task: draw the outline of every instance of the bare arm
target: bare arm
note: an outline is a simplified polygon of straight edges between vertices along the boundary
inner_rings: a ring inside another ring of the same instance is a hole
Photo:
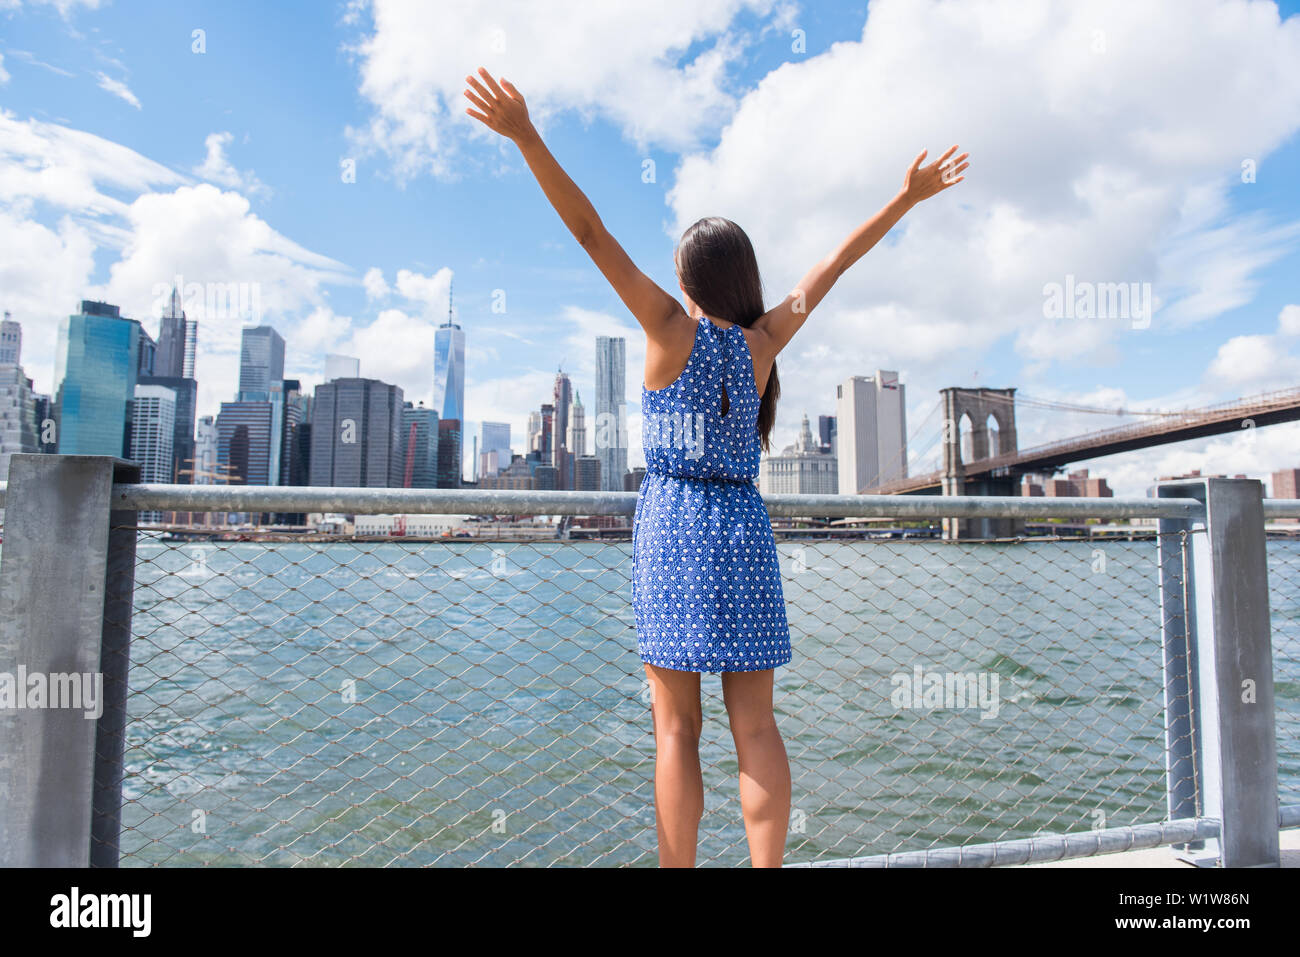
[[[903,187],[876,215],[859,226],[831,253],[812,267],[786,299],[755,322],[754,327],[759,330],[758,341],[763,360],[770,362],[788,343],[802,326],[814,307],[822,301],[842,274],[870,250],[916,204],[961,181],[965,177],[956,175],[969,166],[966,153],[950,161],[949,157],[958,148],[954,145],[937,161],[922,169],[920,164],[927,151],[923,150],[914,160],[906,173]]]
[[[504,76],[499,85],[484,68],[479,69],[487,88],[472,76],[466,78],[478,95],[465,90],[465,95],[479,109],[465,111],[515,143],[546,196],[564,223],[603,274],[651,339],[661,343],[673,339],[672,323],[686,315],[679,302],[641,272],[605,227],[588,199],[561,167],[531,123],[523,97]]]

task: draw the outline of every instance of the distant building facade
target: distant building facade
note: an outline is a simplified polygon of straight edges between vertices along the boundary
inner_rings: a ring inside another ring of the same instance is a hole
[[[174,453],[175,422],[177,402],[176,394],[170,389],[160,385],[138,384],[135,389],[131,440],[131,458],[140,468],[140,482],[170,484],[174,482],[176,465]],[[145,522],[160,522],[164,516],[159,511],[141,511],[139,519]]]
[[[81,303],[81,311],[60,320],[52,398],[57,426],[57,451],[62,454],[129,456],[131,411],[137,382],[142,329],[138,321],[122,317],[116,305],[88,300]]]
[[[1106,478],[1089,476],[1089,469],[1082,469],[1069,473],[1066,478],[1027,476],[1022,478],[1021,495],[1028,497],[1113,497],[1114,493],[1109,487]]]
[[[626,340],[621,337],[597,336],[595,348],[595,371],[596,385],[595,418],[592,424],[594,443],[594,454],[601,460],[604,491],[622,491],[627,467],[627,454],[628,446],[626,396]]]
[[[312,486],[355,487],[402,487],[401,433],[403,394],[398,386],[367,378],[345,378],[317,385],[312,404],[311,456],[310,471]]]
[[[417,406],[407,401],[403,406],[401,428],[403,468],[402,487],[431,489],[438,488],[439,417],[436,411],[421,404]]]
[[[780,455],[764,457],[761,461],[759,483],[762,494],[838,494],[838,470],[835,456],[823,451],[821,444],[812,434],[808,415],[804,413],[800,433],[794,444],[786,447]]]
[[[867,492],[882,484],[907,477],[907,457],[905,411],[905,386],[899,381],[897,372],[877,370],[875,377],[853,376],[837,386],[836,439],[837,482],[842,494],[857,494]]]
[[[271,485],[272,407],[270,401],[237,401],[222,403],[216,421],[218,448],[218,470],[226,476],[226,484],[239,485]]]

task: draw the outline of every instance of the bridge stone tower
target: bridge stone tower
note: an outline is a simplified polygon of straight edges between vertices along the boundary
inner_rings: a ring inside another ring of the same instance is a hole
[[[966,465],[988,458],[1016,451],[1018,447],[1015,413],[1014,388],[1003,389],[950,387],[941,390],[944,410],[943,431],[943,472],[940,491],[944,495],[1018,495],[1018,477],[1005,470],[970,480],[966,479]],[[1023,533],[1023,520],[1007,518],[944,518],[943,537],[949,539],[1012,537]],[[962,438],[964,428],[971,439],[971,463],[964,462],[962,456]],[[988,421],[991,416],[996,424],[997,448],[991,448],[991,436]]]

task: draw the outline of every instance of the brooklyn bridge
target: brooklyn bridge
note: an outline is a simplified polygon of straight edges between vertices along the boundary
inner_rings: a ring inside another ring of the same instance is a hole
[[[1291,421],[1300,420],[1300,388],[1272,391],[1202,408],[1179,410],[1136,410],[1088,406],[1016,395],[1016,389],[970,388],[943,388],[937,410],[941,408],[942,468],[858,490],[866,494],[1018,495],[1023,475],[1057,473],[1070,464],[1119,453]],[[1141,421],[1085,433],[1026,448],[1018,447],[1016,415],[1017,406],[1057,411],[1141,417]],[[979,530],[969,527],[978,520],[952,520],[961,524],[952,537],[1016,535],[1012,519],[983,520]]]

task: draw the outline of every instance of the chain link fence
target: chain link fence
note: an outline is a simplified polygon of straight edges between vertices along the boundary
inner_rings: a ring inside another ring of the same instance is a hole
[[[1274,686],[1279,792],[1279,803],[1284,806],[1300,804],[1300,538],[1269,540],[1267,547],[1274,675]]]
[[[141,527],[137,543],[121,841],[123,865],[653,865],[656,861],[653,786],[654,745],[647,683],[635,649],[627,541],[477,541],[174,542]],[[777,675],[776,707],[794,778],[788,862],[817,861],[1141,824],[1167,819],[1161,606],[1156,540],[1029,539],[1020,541],[802,540],[778,544],[795,656]],[[704,676],[701,757],[707,790],[698,861],[728,867],[749,862],[719,677]],[[1292,547],[1275,564],[1279,762],[1285,802],[1296,793],[1295,657],[1300,555]],[[1197,531],[1168,536],[1182,550]]]

